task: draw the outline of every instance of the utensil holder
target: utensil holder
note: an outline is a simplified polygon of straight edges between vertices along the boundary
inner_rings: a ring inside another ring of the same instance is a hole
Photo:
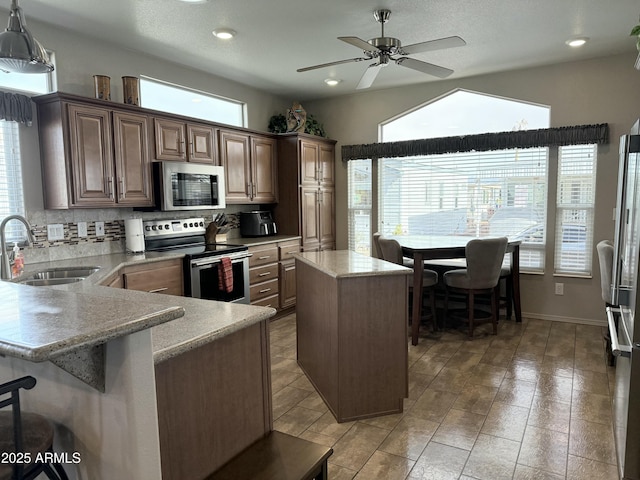
[[[137,77],[129,76],[122,76],[123,86],[123,93],[124,103],[132,105],[139,106],[139,80]]]
[[[95,97],[102,100],[111,100],[110,89],[110,77],[102,75],[94,75]]]

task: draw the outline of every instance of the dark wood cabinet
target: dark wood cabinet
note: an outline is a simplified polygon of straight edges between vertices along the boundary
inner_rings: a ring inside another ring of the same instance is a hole
[[[170,119],[154,118],[155,142],[155,159],[167,161],[186,161],[194,163],[218,164],[216,141],[216,131],[214,127],[202,124],[187,123]]]
[[[53,94],[35,98],[38,108],[40,148],[42,164],[44,201],[45,209],[124,207],[144,207],[153,205],[153,198],[149,151],[149,116],[142,114],[134,113],[125,109],[121,110],[89,99],[85,101],[79,97],[62,94]]]
[[[304,134],[285,134],[278,137],[278,165],[279,203],[275,206],[274,213],[280,232],[286,234],[295,234],[302,236],[302,251],[311,251],[335,249],[335,189],[334,185],[335,171],[335,141]]]
[[[227,203],[237,204],[260,203],[273,203],[277,201],[277,170],[276,143],[273,138],[264,136],[244,134],[238,131],[220,130],[219,134],[220,154],[221,165],[225,167],[225,177],[226,199]]]

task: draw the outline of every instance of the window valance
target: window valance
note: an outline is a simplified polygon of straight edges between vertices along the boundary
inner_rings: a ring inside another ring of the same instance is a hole
[[[0,119],[22,123],[30,127],[32,123],[32,108],[31,99],[24,95],[4,92],[0,92]]]
[[[342,146],[342,157],[343,161],[362,159],[420,156],[462,152],[495,150],[588,144],[608,144],[608,124],[603,124],[571,126],[531,130],[481,134],[453,137],[447,137],[380,143]]]

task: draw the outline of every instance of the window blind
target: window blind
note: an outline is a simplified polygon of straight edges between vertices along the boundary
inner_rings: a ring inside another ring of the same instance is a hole
[[[348,164],[348,248],[353,251],[366,255],[370,255],[371,220],[372,196],[372,181],[371,160],[354,160]]]
[[[591,275],[593,244],[593,228],[594,218],[597,145],[577,145],[560,147],[558,155],[558,176],[554,265],[555,273]]]
[[[18,128],[18,123],[0,120],[0,221],[7,216],[15,214],[24,215],[24,206]],[[11,222],[7,223],[5,232],[9,247],[14,242],[21,242],[26,240],[26,231],[21,222]]]
[[[379,166],[380,224],[383,235],[419,234],[432,235],[506,236],[522,240],[521,253],[521,270],[526,271],[542,271],[544,267],[544,254],[547,201],[548,167],[548,148],[529,148],[479,152],[468,152],[440,155],[380,159]]]

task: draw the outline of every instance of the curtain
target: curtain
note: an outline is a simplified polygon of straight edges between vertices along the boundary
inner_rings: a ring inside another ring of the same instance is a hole
[[[0,119],[22,123],[28,126],[32,126],[32,110],[31,99],[24,95],[4,92],[0,92]]]
[[[521,131],[492,133],[453,137],[447,137],[357,145],[342,145],[342,161],[361,159],[407,157],[463,152],[500,150],[518,148],[525,148],[590,144],[608,144],[608,124],[604,124],[572,126]]]

